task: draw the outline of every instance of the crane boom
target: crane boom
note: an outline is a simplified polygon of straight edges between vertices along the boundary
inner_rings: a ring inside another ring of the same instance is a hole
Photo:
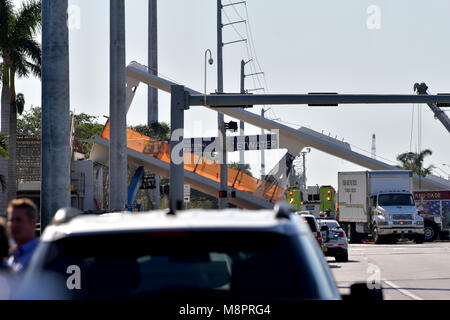
[[[440,109],[438,105],[433,103],[429,103],[428,105],[433,112],[435,116],[444,126],[447,130],[449,133],[450,131],[450,120],[449,118],[444,111]],[[416,83],[414,86],[414,91],[419,95],[428,95],[428,87],[425,83],[421,83],[421,84]]]

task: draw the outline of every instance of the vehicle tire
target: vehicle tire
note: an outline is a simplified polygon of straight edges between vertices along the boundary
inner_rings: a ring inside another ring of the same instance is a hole
[[[425,240],[425,236],[423,235],[417,235],[414,240],[416,244],[423,244]]]
[[[348,262],[348,251],[345,251],[344,253],[336,255],[335,258],[336,262]]]
[[[434,223],[425,223],[424,230],[424,238],[426,242],[432,242],[436,240],[438,236],[439,232],[438,228],[437,227]]]
[[[378,231],[376,227],[374,229],[373,227],[372,236],[375,244],[380,244],[384,243],[385,238],[382,236],[378,234]]]

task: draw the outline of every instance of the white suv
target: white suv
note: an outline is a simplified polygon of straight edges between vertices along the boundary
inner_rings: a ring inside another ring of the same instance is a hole
[[[273,300],[286,299],[341,299],[332,275],[322,254],[306,224],[299,224],[292,219],[290,213],[280,210],[277,214],[268,210],[255,211],[228,209],[219,211],[192,210],[171,215],[161,211],[145,213],[115,213],[100,215],[75,216],[70,219],[64,218],[64,213],[57,213],[56,222],[45,229],[38,247],[26,273],[23,285],[16,298],[21,299],[145,299],[156,300],[196,298],[211,300],[247,299]]]

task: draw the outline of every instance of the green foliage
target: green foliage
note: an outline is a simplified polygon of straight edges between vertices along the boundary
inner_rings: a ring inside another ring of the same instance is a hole
[[[41,118],[42,114],[41,111],[41,107],[34,107],[32,106],[29,110],[25,111],[22,115],[17,118],[17,134],[27,136],[41,136]]]
[[[103,129],[104,125],[97,123],[98,117],[89,115],[85,113],[75,114],[75,137],[80,139],[87,157],[88,157],[92,146],[92,142],[95,137],[100,135]],[[41,107],[31,107],[30,109],[25,111],[22,115],[18,117],[17,124],[17,135],[34,136],[41,136],[41,120],[42,112]],[[71,118],[73,114],[71,111]]]
[[[1,133],[0,134],[0,156],[6,159],[10,158],[9,157],[7,150],[8,150],[8,138],[5,134]],[[6,187],[6,180],[4,176],[2,175],[0,175],[0,184],[2,188],[2,191],[5,191]]]
[[[170,125],[164,122],[159,122],[161,123],[153,123],[149,125],[140,125],[132,127],[130,128],[133,130],[139,132],[139,133],[151,138],[159,140],[169,140],[170,138]]]
[[[11,103],[13,107],[17,104],[15,89],[15,76],[22,77],[29,77],[31,74],[39,78],[41,77],[41,58],[42,54],[40,44],[35,40],[35,36],[39,31],[41,27],[41,2],[34,0],[24,1],[19,9],[15,11],[12,1],[8,0],[0,0],[0,55],[3,61],[2,66],[2,80],[5,85],[10,86],[11,94]],[[20,115],[23,110],[23,106],[19,106],[17,109]]]
[[[190,203],[186,206],[190,209],[194,208],[211,209],[217,209],[218,207],[218,199],[209,195],[203,193],[199,191],[192,189],[191,190],[191,196]]]
[[[251,172],[251,168],[249,164],[245,164],[244,163],[243,168],[241,171],[250,176],[253,176]],[[239,170],[239,166],[240,166],[239,162],[233,162],[229,164],[228,163],[228,167],[238,170]]]
[[[415,173],[420,176],[424,177],[432,173],[432,170],[436,167],[433,165],[431,165],[426,168],[423,167],[424,157],[432,155],[432,150],[426,149],[419,153],[415,153],[411,152],[403,153],[397,156],[397,160],[400,161],[404,170],[409,170]]]

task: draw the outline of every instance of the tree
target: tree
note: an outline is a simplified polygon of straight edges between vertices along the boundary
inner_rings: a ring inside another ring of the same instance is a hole
[[[16,95],[15,86],[15,77],[29,77],[31,74],[40,78],[41,74],[41,48],[38,42],[34,38],[41,25],[41,5],[40,1],[29,0],[23,3],[19,10],[15,10],[11,0],[0,0],[0,55],[3,61],[0,66],[1,70],[2,85],[1,111],[2,119],[2,126],[1,131],[5,134],[9,136],[9,154],[8,169],[6,173],[6,179],[8,187],[8,200],[16,196],[16,138],[17,112],[22,113],[25,103],[23,94]]]
[[[244,164],[243,166],[243,170],[240,170],[244,173],[252,177],[251,168],[249,164]],[[240,169],[240,164],[237,162],[233,162],[230,164],[228,164],[228,167],[238,170]]]
[[[161,123],[152,123],[148,125],[138,125],[130,128],[133,130],[139,132],[139,133],[151,138],[159,140],[169,140],[170,138],[170,125],[164,122],[159,122]]]
[[[0,157],[7,159],[9,158],[8,151],[7,153],[8,145],[8,140],[7,136],[1,133],[0,134]],[[4,175],[1,175],[0,173],[0,182],[3,192],[6,188],[6,181]]]
[[[397,156],[397,160],[400,161],[404,170],[409,170],[413,172],[422,177],[424,177],[432,173],[432,170],[436,167],[433,165],[431,165],[426,168],[423,167],[424,157],[432,155],[432,150],[426,149],[419,153],[415,153],[411,152],[403,153]]]
[[[104,127],[103,124],[98,123],[98,117],[89,115],[85,113],[75,114],[75,137],[81,140],[86,157],[89,157],[94,138],[100,135]],[[32,136],[41,137],[41,121],[42,111],[41,107],[36,106],[24,111],[22,115],[17,118],[17,134],[24,136]],[[71,111],[70,116],[72,117],[73,113]]]
[[[25,110],[17,119],[17,134],[21,136],[32,136],[41,137],[41,123],[42,111],[41,107],[35,107],[31,106],[30,110]]]

